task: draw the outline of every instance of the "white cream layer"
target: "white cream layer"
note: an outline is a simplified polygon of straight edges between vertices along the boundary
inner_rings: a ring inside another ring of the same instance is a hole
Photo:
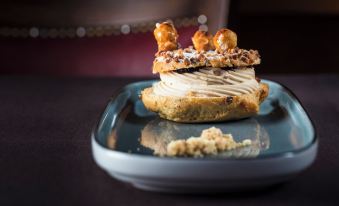
[[[225,70],[218,68],[202,68],[195,72],[189,73],[190,72],[185,73],[169,72],[160,74],[161,81],[154,84],[153,86],[153,90],[155,94],[163,96],[170,96],[183,97],[192,94],[198,97],[219,97],[236,96],[253,92],[259,88],[259,84],[255,78],[255,73],[254,68],[248,68],[240,68],[229,70]]]

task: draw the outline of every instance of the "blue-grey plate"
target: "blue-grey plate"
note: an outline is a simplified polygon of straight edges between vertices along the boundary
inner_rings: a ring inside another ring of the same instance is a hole
[[[129,84],[110,100],[98,124],[92,132],[92,148],[94,159],[98,165],[114,178],[130,183],[136,187],[147,190],[169,192],[217,192],[230,191],[270,185],[290,179],[311,165],[317,154],[317,140],[314,127],[309,117],[294,94],[285,87],[272,81],[262,80],[270,86],[269,96],[260,107],[260,112],[257,116],[240,120],[215,123],[187,124],[168,121],[160,118],[154,113],[147,111],[139,99],[141,90],[152,85],[156,81],[145,81]],[[188,138],[192,136],[199,136],[201,131],[212,126],[219,128],[225,133],[231,133],[236,140],[251,139],[253,145],[202,158],[180,158],[160,157],[164,154],[166,146],[171,140]]]

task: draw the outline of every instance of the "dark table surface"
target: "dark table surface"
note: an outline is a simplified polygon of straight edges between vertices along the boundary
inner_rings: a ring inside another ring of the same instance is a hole
[[[261,191],[232,194],[206,195],[172,195],[146,192],[135,189],[129,185],[117,181],[111,178],[95,164],[91,154],[90,133],[110,96],[116,92],[120,87],[137,79],[107,78],[69,78],[0,76],[0,205],[172,205],[263,205],[284,205],[288,204],[303,205],[339,205],[339,125],[338,121],[339,113],[339,75],[329,75],[290,76],[284,75],[263,77],[283,83],[295,92],[300,99],[316,125],[320,144],[318,157],[313,165],[301,175],[289,182]]]

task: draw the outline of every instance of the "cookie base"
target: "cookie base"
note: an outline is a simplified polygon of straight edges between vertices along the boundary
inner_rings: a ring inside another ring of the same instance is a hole
[[[259,111],[260,104],[268,95],[269,88],[267,84],[261,83],[259,89],[251,93],[238,96],[228,97],[180,97],[162,96],[154,94],[152,86],[141,91],[141,99],[147,109],[154,112],[158,113],[160,117],[177,122],[189,123],[204,122],[212,122],[239,119],[256,115]]]

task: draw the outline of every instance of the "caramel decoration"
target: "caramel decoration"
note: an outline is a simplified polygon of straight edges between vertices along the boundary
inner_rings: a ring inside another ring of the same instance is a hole
[[[228,50],[234,49],[237,45],[237,37],[236,33],[228,29],[220,29],[215,35],[213,38],[213,41],[216,48],[220,53],[224,52]]]
[[[195,49],[198,51],[203,51],[214,50],[215,48],[214,44],[213,43],[213,36],[207,32],[206,31],[202,31],[198,30],[198,32],[197,30],[192,38],[192,41]]]
[[[177,38],[178,40],[178,34],[173,24],[169,22],[165,22],[161,23],[157,23],[154,31],[154,35],[158,45],[158,51],[169,51],[177,49],[178,47]]]

